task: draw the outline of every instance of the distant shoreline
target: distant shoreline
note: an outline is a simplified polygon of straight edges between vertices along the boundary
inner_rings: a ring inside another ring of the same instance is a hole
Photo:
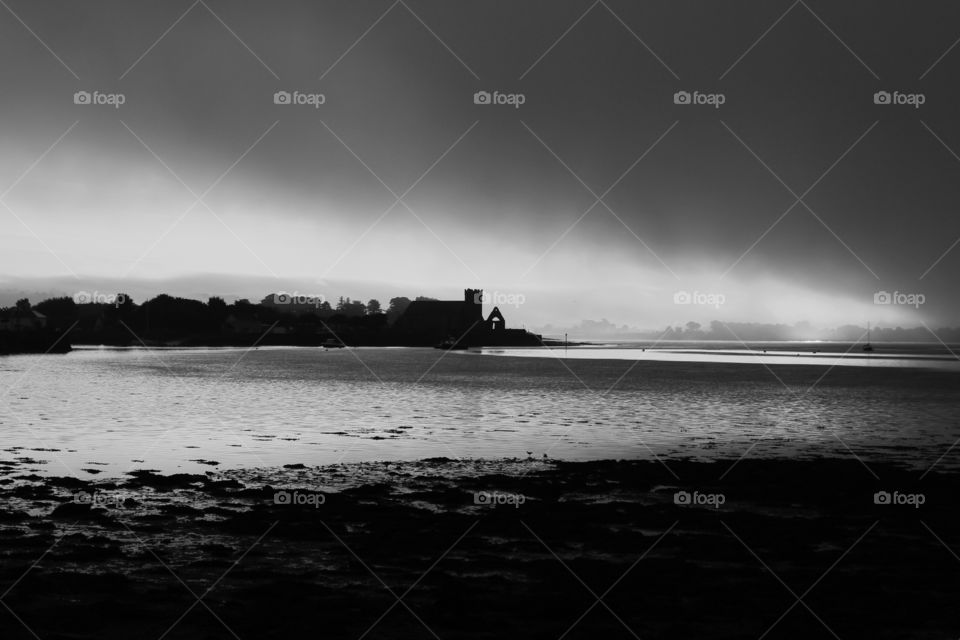
[[[912,363],[926,363],[948,369],[956,363],[960,369],[960,358],[954,348],[935,343],[875,343],[875,352],[863,353],[856,344],[818,342],[814,344],[789,342],[742,344],[725,341],[650,344],[641,342],[626,344],[618,342],[557,341],[545,340],[535,346],[473,346],[462,351],[475,354],[480,352],[499,357],[547,357],[591,360],[623,360],[669,362],[697,362],[721,364],[758,364],[772,366],[835,366],[842,363],[844,367],[898,366],[905,369]],[[124,350],[283,349],[338,349],[341,345],[307,344],[266,341],[252,344],[244,341],[230,343],[190,344],[177,343],[117,345],[113,344],[78,343],[54,350],[39,349],[0,354],[11,355],[63,354],[71,351]],[[350,348],[400,348],[419,349],[432,348],[426,345],[380,344],[346,344]]]

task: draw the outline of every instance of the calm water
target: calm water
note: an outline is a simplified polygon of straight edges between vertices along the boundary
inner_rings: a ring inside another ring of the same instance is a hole
[[[87,475],[91,469],[110,477],[137,468],[193,472],[220,467],[264,466],[441,457],[460,458],[549,457],[571,459],[690,457],[699,459],[786,456],[858,456],[865,460],[906,460],[919,467],[958,466],[960,447],[944,455],[960,436],[960,375],[951,364],[919,359],[891,365],[876,357],[857,366],[834,366],[839,350],[830,358],[791,354],[761,363],[754,354],[688,351],[653,358],[648,351],[624,360],[623,352],[601,359],[585,351],[560,360],[557,354],[493,350],[485,354],[416,349],[359,348],[355,349],[263,348],[252,351],[243,349],[139,350],[81,349],[63,356],[14,356],[0,359],[0,461],[19,460],[40,473]]]

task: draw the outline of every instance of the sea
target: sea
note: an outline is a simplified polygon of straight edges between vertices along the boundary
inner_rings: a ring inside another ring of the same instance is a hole
[[[546,348],[449,351],[420,348],[127,348],[81,347],[62,355],[20,355],[0,358],[0,461],[38,474],[112,478],[137,469],[194,473],[224,469],[432,459],[471,460],[596,460],[615,459],[704,460],[856,458],[868,466],[872,461],[901,462],[920,469],[957,468],[960,456],[960,359],[944,345],[881,344],[868,354],[858,345],[834,343],[772,343],[749,345],[726,343],[596,343]]]

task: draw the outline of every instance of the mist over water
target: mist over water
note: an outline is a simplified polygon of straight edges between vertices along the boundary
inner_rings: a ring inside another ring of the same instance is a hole
[[[642,361],[728,364],[793,365],[807,365],[873,368],[889,367],[907,369],[931,369],[960,372],[960,360],[948,346],[932,343],[885,343],[879,353],[865,353],[859,343],[783,342],[748,344],[716,341],[710,342],[686,342],[679,343],[638,342],[630,343],[605,343],[568,346],[557,346],[548,349],[532,348],[485,348],[482,353],[490,355],[533,358],[623,360]]]

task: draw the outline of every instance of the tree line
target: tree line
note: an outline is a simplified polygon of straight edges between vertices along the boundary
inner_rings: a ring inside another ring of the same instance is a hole
[[[259,338],[258,344],[321,344],[329,340],[351,343],[375,344],[389,341],[386,331],[411,303],[411,299],[402,296],[391,298],[385,309],[377,299],[362,301],[340,296],[333,304],[319,297],[306,298],[279,293],[266,295],[258,304],[242,298],[228,304],[222,297],[214,296],[204,301],[161,294],[138,304],[127,294],[119,293],[89,301],[68,296],[49,298],[33,306],[27,298],[19,299],[14,307],[0,308],[0,318],[23,317],[35,310],[45,317],[46,332],[61,333],[69,330],[70,341],[76,344],[98,344],[124,346],[172,344],[189,345],[217,345],[248,344]],[[420,296],[414,300],[432,299]]]

